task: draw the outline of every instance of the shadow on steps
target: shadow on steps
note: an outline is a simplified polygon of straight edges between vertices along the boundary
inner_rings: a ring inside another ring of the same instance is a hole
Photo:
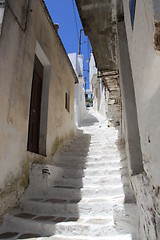
[[[98,119],[94,116],[92,114],[88,113],[87,116],[87,117],[83,122],[82,120],[81,127],[89,126],[93,126],[95,123],[99,123]]]
[[[72,143],[64,148],[59,157],[55,158],[53,165],[35,164],[32,165],[30,171],[30,183],[29,187],[26,191],[24,196],[21,200],[20,208],[14,210],[6,215],[3,223],[0,229],[0,239],[26,239],[40,237],[47,237],[53,235],[58,231],[63,231],[62,227],[58,225],[64,222],[77,222],[79,218],[79,209],[78,204],[82,199],[81,189],[83,186],[84,169],[86,168],[86,158],[88,154],[91,139],[90,134],[83,134],[83,131],[78,131],[78,135],[73,139]],[[70,148],[72,149],[78,145],[81,152],[70,152]]]

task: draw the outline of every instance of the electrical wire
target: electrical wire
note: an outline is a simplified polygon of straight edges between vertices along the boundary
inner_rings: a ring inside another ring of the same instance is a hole
[[[88,36],[87,38],[87,43],[88,57],[88,62],[87,66],[88,70],[87,75],[88,73],[88,80],[90,79],[89,75],[90,75],[89,71],[90,72],[89,70],[90,66],[90,42]],[[89,89],[90,87],[90,81],[87,82],[89,82]]]
[[[74,13],[75,23],[77,33],[78,41],[79,39],[79,33],[77,21],[76,15],[76,11],[74,3],[74,0],[72,0],[73,8]]]
[[[5,1],[5,2],[8,6],[8,7],[10,10],[15,20],[19,26],[22,31],[25,32],[27,27],[28,16],[29,12],[30,0],[28,0],[27,4],[26,13],[24,26],[22,26],[22,25],[16,14],[12,8],[8,0]]]
[[[87,36],[87,41],[88,53],[88,61],[90,58],[90,47],[89,38]]]

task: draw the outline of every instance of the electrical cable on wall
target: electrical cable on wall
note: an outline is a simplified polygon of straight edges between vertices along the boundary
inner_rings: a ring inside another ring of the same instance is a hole
[[[11,12],[17,23],[21,29],[21,30],[25,32],[27,27],[28,16],[30,3],[30,0],[28,0],[28,2],[26,12],[26,17],[24,26],[23,27],[15,13],[10,5],[8,0],[5,0],[5,5],[6,3]]]

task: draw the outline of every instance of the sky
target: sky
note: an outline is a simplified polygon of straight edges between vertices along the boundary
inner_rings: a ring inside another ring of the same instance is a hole
[[[80,29],[83,29],[79,15],[77,9],[75,2],[75,0],[45,0],[46,5],[48,9],[54,24],[57,23],[59,24],[59,28],[58,32],[67,53],[72,53],[76,52],[78,55],[79,47],[79,39]],[[84,33],[82,30],[82,34],[81,43],[82,41],[81,48],[81,52],[84,56],[84,77],[86,77],[87,81],[87,88],[89,88],[88,77],[89,64],[88,62],[91,51],[91,49],[89,41],[87,35],[86,37]]]

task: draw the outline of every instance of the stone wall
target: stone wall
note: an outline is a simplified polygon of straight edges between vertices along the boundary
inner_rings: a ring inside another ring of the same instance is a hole
[[[108,96],[107,103],[108,107],[107,114],[107,118],[109,122],[109,126],[120,126],[121,124],[121,97],[119,79],[119,75],[118,71],[111,71],[113,72],[109,72],[103,73],[103,82],[108,92]]]
[[[8,207],[12,207],[16,205],[21,194],[28,184],[29,165],[33,162],[46,163],[52,161],[53,156],[60,145],[72,137],[74,133],[74,85],[76,77],[73,70],[67,55],[48,14],[43,1],[37,0],[31,0],[29,6],[27,1],[8,1],[9,5],[6,3],[0,42],[0,70],[1,74],[0,87],[0,100],[1,106],[0,129],[0,144],[1,148],[0,155],[0,167],[1,171],[0,178],[0,203],[1,201],[0,215],[2,216],[5,211]],[[27,150],[28,132],[28,128],[32,82],[35,53],[44,67],[44,73],[41,110],[41,115],[42,129],[46,128],[46,156],[32,153]],[[70,95],[70,111],[65,110],[65,94],[67,91]]]
[[[138,218],[139,220],[138,226],[139,226],[140,239],[145,240],[156,240],[160,239],[160,195],[159,188],[158,186],[154,186],[152,182],[148,177],[146,173],[142,173],[142,174],[135,176],[131,178],[132,185],[136,196],[139,216]]]

